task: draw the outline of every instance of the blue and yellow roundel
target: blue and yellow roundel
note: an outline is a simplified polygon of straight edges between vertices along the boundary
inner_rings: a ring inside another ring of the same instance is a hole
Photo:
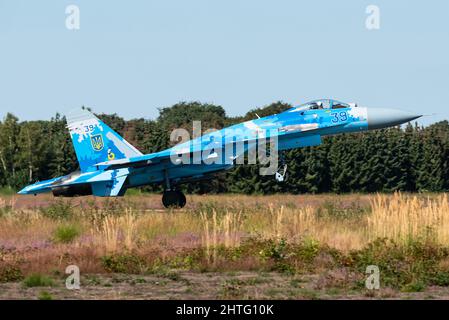
[[[110,161],[115,160],[115,155],[111,150],[110,148],[108,151],[108,160]]]
[[[103,138],[101,134],[96,134],[98,135],[92,135],[91,137],[91,141],[92,147],[94,151],[99,151],[103,150],[104,147]]]

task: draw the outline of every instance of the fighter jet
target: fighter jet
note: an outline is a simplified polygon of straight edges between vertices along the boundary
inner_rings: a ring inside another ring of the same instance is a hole
[[[320,145],[323,136],[385,128],[402,124],[421,117],[420,115],[394,109],[378,108],[367,108],[330,99],[320,99],[293,107],[281,113],[255,119],[241,123],[185,141],[163,151],[144,155],[88,110],[80,108],[67,114],[67,125],[79,164],[79,170],[70,174],[45,181],[37,182],[22,189],[19,194],[36,194],[52,192],[54,196],[69,197],[92,195],[100,197],[114,197],[123,196],[127,189],[152,184],[162,184],[164,188],[162,202],[165,207],[183,207],[186,203],[186,197],[178,187],[183,184],[212,178],[213,174],[234,167],[251,152],[258,148],[260,140],[268,140],[276,147],[269,146],[266,150],[279,152],[280,156],[275,158],[282,162],[282,154],[285,150]],[[274,174],[278,181],[283,182],[287,169],[286,164],[281,163],[281,167]]]

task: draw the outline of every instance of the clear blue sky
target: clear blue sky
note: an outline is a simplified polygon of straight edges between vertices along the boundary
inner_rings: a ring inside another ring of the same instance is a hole
[[[157,108],[171,105],[177,102],[195,100],[222,105],[229,115],[240,115],[252,108],[280,100],[295,104],[322,97],[330,97],[371,107],[396,107],[410,111],[439,114],[423,120],[424,124],[449,118],[449,0],[413,1],[400,0],[306,1],[222,0],[157,1],[57,0],[0,0],[0,118],[10,110],[22,120],[48,119],[57,112],[63,112],[82,105],[92,107],[95,112],[117,113],[127,119],[138,117],[155,118],[158,114]],[[81,30],[70,31],[65,28],[65,7],[70,4],[78,5],[81,12]],[[365,28],[366,8],[370,3],[380,7],[380,30],[370,31]]]

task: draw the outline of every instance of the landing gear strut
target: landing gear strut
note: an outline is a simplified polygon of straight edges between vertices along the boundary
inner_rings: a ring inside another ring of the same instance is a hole
[[[169,208],[171,207],[176,208],[183,208],[186,204],[186,198],[184,194],[181,191],[177,190],[165,190],[162,197],[162,202],[164,206],[164,207]]]
[[[186,198],[184,194],[180,191],[172,188],[168,174],[168,170],[165,170],[165,189],[162,198],[162,202],[165,208],[183,208],[186,204]]]

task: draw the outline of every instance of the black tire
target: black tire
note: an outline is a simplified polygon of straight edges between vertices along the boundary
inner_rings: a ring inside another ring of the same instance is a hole
[[[164,207],[169,208],[182,208],[185,206],[186,202],[186,198],[184,194],[180,191],[176,190],[169,190],[171,191],[166,191],[163,193],[162,200]]]
[[[186,204],[186,196],[182,193],[184,192],[179,191],[175,191],[178,193],[178,206],[179,208],[183,208]]]

